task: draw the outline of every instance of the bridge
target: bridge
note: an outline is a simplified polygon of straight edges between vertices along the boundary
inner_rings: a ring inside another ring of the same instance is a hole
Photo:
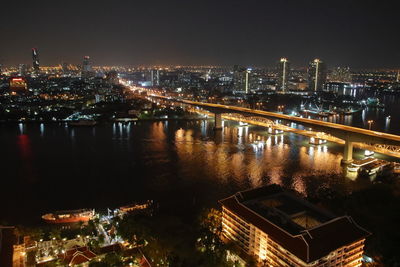
[[[222,114],[231,113],[239,114],[250,117],[259,117],[271,120],[277,120],[299,124],[310,128],[308,132],[322,132],[333,137],[331,141],[335,140],[338,143],[344,143],[344,150],[342,162],[346,164],[353,162],[353,147],[355,143],[359,147],[369,149],[372,147],[376,147],[380,151],[386,150],[390,151],[392,155],[400,152],[400,136],[381,132],[375,131],[339,124],[307,118],[298,117],[284,114],[236,106],[213,103],[201,102],[183,99],[179,99],[161,95],[156,93],[150,93],[150,96],[185,104],[201,108],[213,113],[215,118],[215,124],[214,129],[218,130],[222,129]],[[138,87],[134,89],[145,91],[149,91]]]
[[[373,131],[356,127],[333,123],[307,118],[298,117],[284,114],[235,106],[219,104],[200,102],[188,100],[173,100],[175,101],[209,110],[215,114],[215,130],[222,129],[222,119],[221,115],[224,113],[236,113],[251,116],[257,116],[271,119],[297,123],[312,129],[309,130],[323,132],[341,139],[344,140],[344,148],[343,163],[350,163],[353,159],[353,147],[354,143],[378,144],[382,146],[400,146],[400,136],[381,132]]]

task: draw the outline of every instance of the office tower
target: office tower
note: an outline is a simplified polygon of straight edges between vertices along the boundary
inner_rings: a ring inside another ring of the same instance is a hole
[[[278,90],[284,92],[288,90],[288,81],[290,73],[290,62],[285,58],[281,58],[279,62],[278,61],[277,74]]]
[[[333,69],[329,80],[332,82],[352,83],[352,79],[349,67],[338,67]]]
[[[158,69],[154,69],[150,70],[150,76],[151,86],[159,86],[160,82],[160,74]]]
[[[220,201],[222,208],[222,240],[234,242],[243,252],[255,257],[264,266],[286,266],[309,267],[334,266],[361,266],[365,239],[371,234],[355,223],[350,216],[334,216],[329,212],[318,207],[275,185],[240,192]]]
[[[90,57],[88,56],[84,56],[83,60],[82,69],[81,77],[84,78],[90,78],[88,77],[92,76],[92,68],[90,64]]]
[[[251,69],[246,69],[245,74],[245,93],[248,94],[250,89],[249,86],[249,79],[251,78],[249,78],[251,71]]]
[[[0,77],[2,74],[2,64],[0,62]]]
[[[324,85],[326,81],[326,67],[324,62],[323,62],[319,59],[314,59],[309,65],[308,72],[309,90],[314,91],[319,91],[323,90]]]
[[[243,92],[248,93],[250,90],[251,69],[247,69],[237,65],[235,65],[233,69],[233,87],[234,91],[239,92]]]
[[[38,52],[36,48],[32,48],[32,55],[33,65],[33,69],[35,73],[39,73],[40,71],[39,57]]]

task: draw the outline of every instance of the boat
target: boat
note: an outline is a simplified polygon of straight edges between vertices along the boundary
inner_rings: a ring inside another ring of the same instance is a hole
[[[390,162],[382,160],[377,160],[361,167],[360,170],[361,172],[366,174],[369,175],[373,175],[377,173],[382,171],[389,166],[390,166]]]
[[[373,156],[374,155],[374,151],[366,150],[365,149],[364,155],[367,157]]]
[[[369,99],[368,97],[366,101],[363,101],[363,104],[364,102],[366,106],[374,108],[383,108],[386,106],[382,103],[379,102],[381,101],[377,98],[371,97]]]
[[[149,208],[153,203],[153,201],[151,200],[149,200],[144,203],[139,203],[141,204],[136,203],[124,206],[119,207],[119,211],[124,214],[125,213],[129,213],[137,211],[145,210]]]
[[[94,218],[95,214],[95,211],[91,209],[80,209],[76,210],[57,211],[53,213],[49,213],[42,216],[42,218],[46,223],[59,224],[69,223],[86,222]]]
[[[372,157],[367,157],[361,160],[355,160],[347,167],[348,171],[352,172],[356,172],[362,167],[369,164],[374,162],[378,160],[377,159]]]
[[[309,143],[315,145],[319,145],[327,143],[327,140],[320,138],[315,137],[311,137]]]
[[[98,123],[96,121],[92,120],[78,120],[74,121],[69,121],[68,124],[70,126],[94,126]]]

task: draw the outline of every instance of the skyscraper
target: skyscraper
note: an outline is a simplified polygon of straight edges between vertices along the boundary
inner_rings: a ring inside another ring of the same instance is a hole
[[[319,91],[323,90],[324,85],[326,81],[326,67],[324,63],[319,59],[315,59],[311,62],[310,62],[308,70],[308,74],[309,90],[314,91]]]
[[[32,52],[33,68],[35,73],[39,73],[40,69],[39,58],[38,52],[36,48],[32,48]]]
[[[249,68],[244,68],[237,65],[235,65],[233,71],[233,86],[234,91],[239,92],[249,93],[251,89],[251,81],[252,77],[251,72],[252,70]]]
[[[245,85],[245,73],[246,69],[240,66],[236,65],[233,68],[233,90],[237,92],[244,91]]]
[[[81,74],[82,78],[87,78],[91,76],[92,72],[92,68],[90,64],[90,57],[88,56],[84,56],[83,61],[82,68],[82,72]]]
[[[158,69],[153,69],[151,70],[150,71],[150,76],[151,82],[151,86],[159,86],[160,82],[160,74]]]
[[[277,89],[283,92],[287,91],[288,87],[288,80],[290,73],[290,63],[287,58],[281,58],[279,62],[278,61],[277,73],[277,77],[278,87]]]

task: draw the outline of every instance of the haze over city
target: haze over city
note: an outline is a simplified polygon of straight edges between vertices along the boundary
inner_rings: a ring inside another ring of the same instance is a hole
[[[127,66],[148,65],[229,65],[240,64],[248,66],[273,66],[279,57],[289,57],[296,67],[305,67],[312,58],[322,58],[332,66],[349,66],[355,68],[398,68],[400,59],[398,44],[399,40],[396,1],[383,0],[347,1],[316,1],[312,0],[298,1],[291,0],[277,1],[158,1],[69,1],[61,3],[54,1],[44,0],[39,2],[6,1],[2,6],[2,14],[0,24],[3,40],[0,44],[0,62],[4,65],[14,65],[29,62],[29,49],[36,46],[41,52],[43,64],[47,66],[66,62],[78,64],[83,56],[90,55],[95,65],[123,65]]]

